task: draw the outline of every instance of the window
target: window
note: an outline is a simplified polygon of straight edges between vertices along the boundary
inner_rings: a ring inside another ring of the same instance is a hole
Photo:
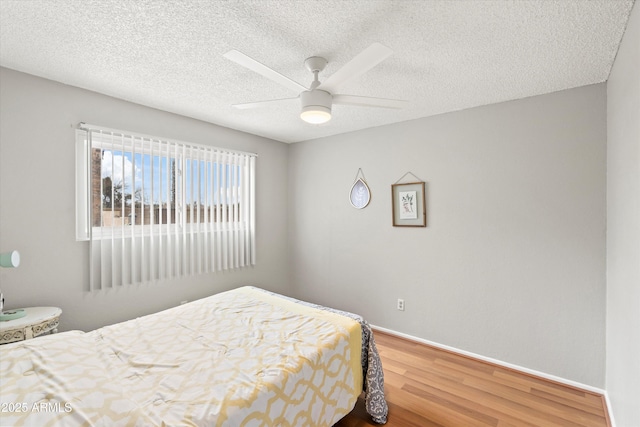
[[[254,187],[255,155],[200,145],[169,140],[84,125],[77,132],[77,239],[90,241],[90,280],[92,289],[149,281],[191,274],[243,267],[255,264]]]

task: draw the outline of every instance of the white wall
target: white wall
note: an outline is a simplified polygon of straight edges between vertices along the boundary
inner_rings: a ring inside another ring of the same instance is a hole
[[[0,251],[19,250],[23,261],[18,269],[0,269],[0,283],[8,308],[39,305],[58,306],[63,309],[60,329],[90,329],[167,308],[187,299],[191,300],[242,285],[253,284],[280,292],[288,291],[287,230],[286,194],[280,190],[287,186],[287,145],[278,142],[156,110],[2,68],[0,76]],[[258,153],[257,174],[257,249],[258,265],[252,268],[98,292],[85,292],[88,275],[88,242],[75,242],[75,197],[74,130],[81,121],[135,132]]]
[[[612,405],[617,427],[640,427],[640,76],[640,6],[636,2],[630,18],[607,85],[608,140],[607,157],[607,319],[606,386]]]
[[[292,145],[289,159],[291,284],[296,296],[359,313],[376,325],[603,389],[605,376],[605,234],[606,98],[604,83],[520,100],[476,108]],[[392,224],[390,186],[409,171],[427,182],[427,228],[393,228]],[[362,211],[350,207],[347,195],[360,167],[372,191],[372,203]],[[397,297],[406,299],[406,312],[395,308]],[[341,117],[336,107],[335,120]]]

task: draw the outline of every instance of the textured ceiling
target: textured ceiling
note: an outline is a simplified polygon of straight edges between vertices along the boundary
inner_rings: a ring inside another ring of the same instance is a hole
[[[596,83],[607,80],[634,0],[442,1],[377,0],[224,0],[135,0],[0,0],[0,65],[100,93],[285,142],[295,142]],[[402,111],[334,104],[332,120],[319,126],[301,122],[297,101],[278,108],[236,110],[230,104],[293,97],[297,94],[222,57],[225,52],[235,48],[307,87],[313,78],[302,63],[309,56],[324,56],[330,63],[320,75],[321,81],[375,41],[392,48],[394,54],[365,74],[341,87],[340,93],[410,100],[410,106]]]

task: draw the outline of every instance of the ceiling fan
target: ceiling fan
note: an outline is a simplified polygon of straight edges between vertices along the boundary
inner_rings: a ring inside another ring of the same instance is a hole
[[[333,104],[400,109],[405,107],[409,102],[402,100],[368,97],[340,94],[334,93],[346,82],[363,74],[388,57],[394,51],[378,43],[374,43],[352,59],[321,83],[318,79],[318,75],[327,66],[327,60],[316,56],[308,58],[304,61],[304,65],[313,75],[314,80],[308,88],[294,81],[248,56],[236,50],[232,50],[224,54],[224,57],[257,73],[299,93],[298,97],[237,104],[232,106],[239,109],[263,107],[290,101],[300,98],[301,104],[300,118],[308,123],[317,124],[324,123],[331,119],[331,109]]]

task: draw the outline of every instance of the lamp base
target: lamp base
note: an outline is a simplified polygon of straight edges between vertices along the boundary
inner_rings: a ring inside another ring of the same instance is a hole
[[[1,312],[0,313],[0,321],[6,321],[18,319],[23,317],[26,316],[26,311],[23,309],[17,309],[15,310],[9,310]]]

